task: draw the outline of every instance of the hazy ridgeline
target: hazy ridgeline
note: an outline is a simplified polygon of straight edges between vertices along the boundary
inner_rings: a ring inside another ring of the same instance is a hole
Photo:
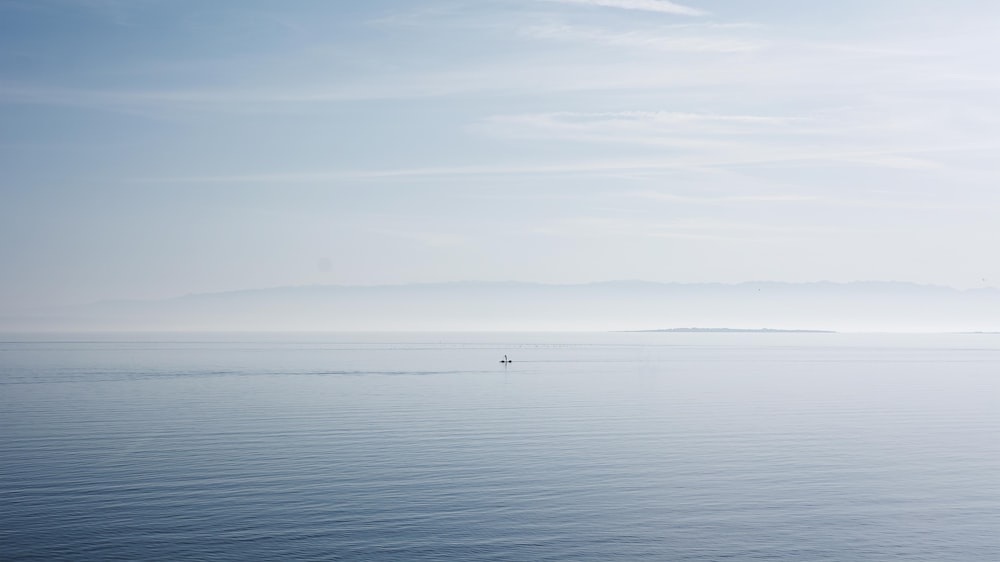
[[[468,282],[385,286],[307,286],[195,295],[166,300],[105,302],[83,307],[30,311],[0,319],[0,327],[10,330],[295,330],[632,330],[689,327],[775,328],[850,331],[1000,331],[1000,291],[993,289],[963,290],[902,283],[814,283],[672,284],[637,282],[614,282],[572,285],[517,283]]]

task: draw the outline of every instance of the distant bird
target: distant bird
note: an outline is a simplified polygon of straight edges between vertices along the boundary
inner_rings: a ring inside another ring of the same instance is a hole
[[[500,361],[500,363],[507,364],[512,363],[512,361],[508,359],[506,353],[504,356],[504,359]]]

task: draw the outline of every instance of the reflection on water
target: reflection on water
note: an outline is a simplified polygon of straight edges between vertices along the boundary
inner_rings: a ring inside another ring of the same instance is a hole
[[[0,537],[4,559],[98,559],[593,560],[1000,560],[1000,368],[1000,335],[893,336],[830,334],[352,334],[233,335],[135,335],[4,336],[0,348],[0,495],[5,515]],[[498,363],[506,352],[514,363]]]

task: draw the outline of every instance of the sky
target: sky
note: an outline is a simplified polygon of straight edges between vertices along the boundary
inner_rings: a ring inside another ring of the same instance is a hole
[[[668,282],[821,281],[903,281],[969,288],[1000,285],[1000,219],[1000,3],[989,0],[676,0],[368,0],[364,1],[0,0],[0,308],[159,298],[196,293],[310,284],[364,285],[473,280],[575,283],[628,279]]]

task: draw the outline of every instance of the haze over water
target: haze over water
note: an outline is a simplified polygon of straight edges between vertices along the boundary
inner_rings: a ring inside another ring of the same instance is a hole
[[[621,560],[1000,561],[1000,388],[996,382],[1000,334],[930,335],[606,333],[611,330],[701,327],[810,329],[849,332],[996,332],[999,327],[1000,139],[1000,3],[993,0],[428,0],[304,1],[242,0],[0,0],[0,334],[65,333],[0,338],[0,560]]]
[[[0,540],[4,559],[89,560],[131,559],[520,560],[1000,560],[1000,407],[1000,335],[719,334],[440,334],[226,334],[7,336],[0,348],[0,497],[5,521]],[[497,362],[505,353],[515,361],[506,368]]]

